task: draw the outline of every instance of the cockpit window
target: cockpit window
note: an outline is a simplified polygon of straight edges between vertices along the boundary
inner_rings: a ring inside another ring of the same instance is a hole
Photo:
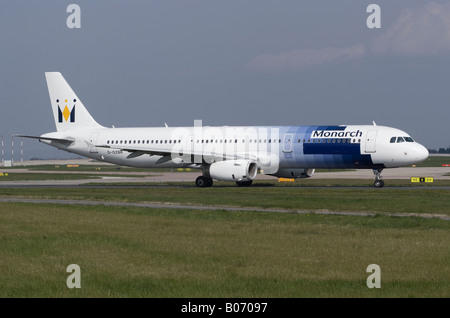
[[[407,142],[414,142],[414,141],[411,137],[407,137],[406,136],[402,137],[391,137],[390,142],[390,143],[394,143],[398,142],[396,143]]]

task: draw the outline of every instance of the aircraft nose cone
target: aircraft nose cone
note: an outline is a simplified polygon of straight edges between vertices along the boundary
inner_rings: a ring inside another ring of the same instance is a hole
[[[424,146],[420,145],[419,146],[416,150],[416,156],[418,161],[421,162],[427,159],[429,155],[429,153],[427,149]]]

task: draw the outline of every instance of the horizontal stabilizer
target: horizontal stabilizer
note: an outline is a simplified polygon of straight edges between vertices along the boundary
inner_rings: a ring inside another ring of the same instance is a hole
[[[12,135],[15,137],[29,138],[33,139],[44,140],[53,141],[63,143],[71,143],[75,141],[73,138],[65,138],[67,139],[59,138],[55,138],[38,136],[22,135]]]

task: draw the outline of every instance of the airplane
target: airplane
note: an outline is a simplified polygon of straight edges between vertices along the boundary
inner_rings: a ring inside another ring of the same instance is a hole
[[[107,128],[97,123],[64,78],[60,72],[45,72],[56,128],[56,132],[47,133],[40,136],[18,135],[22,137],[33,138],[56,148],[90,158],[119,165],[146,168],[162,167],[177,168],[197,168],[203,173],[195,181],[196,187],[211,187],[214,180],[233,181],[239,186],[250,186],[258,172],[276,177],[293,178],[307,178],[313,176],[315,169],[372,169],[375,177],[374,186],[381,189],[384,185],[381,175],[383,169],[413,165],[426,160],[429,154],[426,148],[412,139],[406,132],[395,128],[374,125],[326,125],[304,126],[225,126],[215,127],[203,126],[201,120],[196,120],[193,127],[170,127],[166,124],[162,127],[140,128]]]

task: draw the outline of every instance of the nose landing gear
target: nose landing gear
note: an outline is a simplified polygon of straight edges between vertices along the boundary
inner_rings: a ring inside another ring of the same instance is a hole
[[[384,187],[384,182],[381,178],[381,173],[383,169],[379,168],[381,169],[373,169],[373,172],[375,176],[374,187],[376,188],[380,188]]]

